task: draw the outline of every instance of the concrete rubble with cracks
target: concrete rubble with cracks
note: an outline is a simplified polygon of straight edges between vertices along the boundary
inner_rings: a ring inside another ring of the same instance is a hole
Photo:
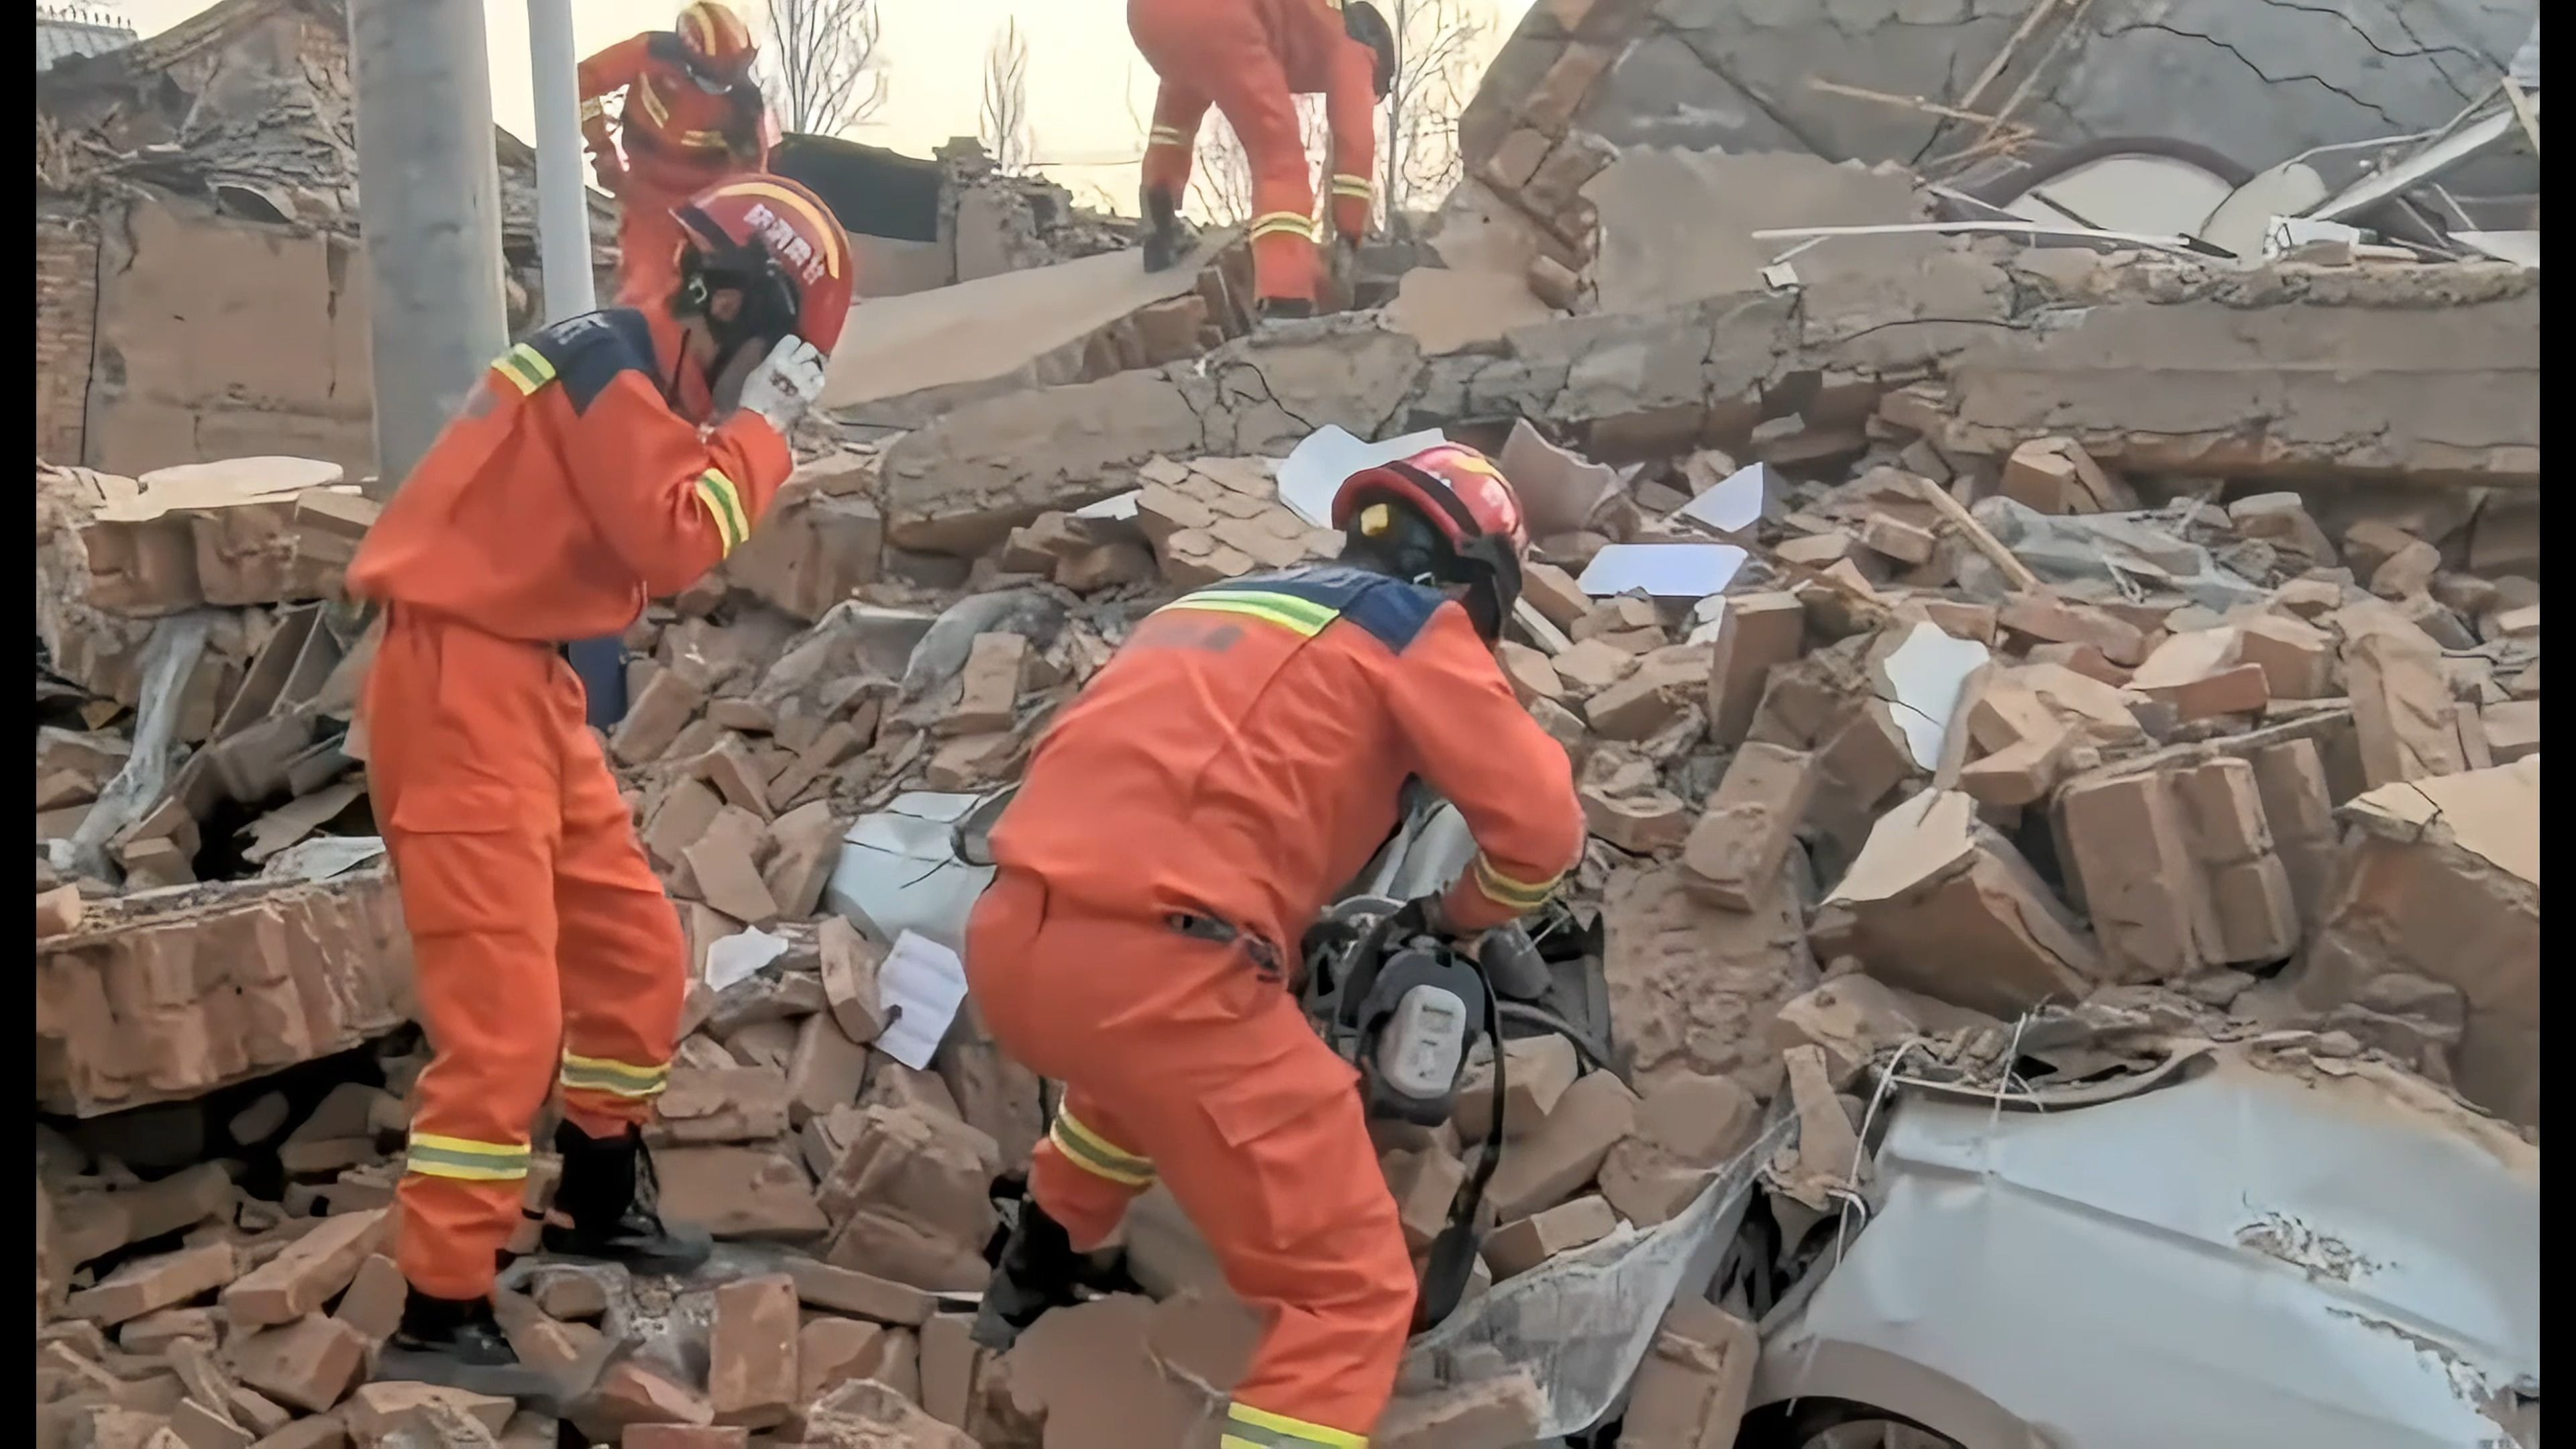
[[[1747,70],[1955,99],[2028,12],[2004,2],[1793,14],[1707,1],[1545,0],[1506,49],[1464,127],[1472,171],[1406,277],[1369,279],[1397,305],[1246,333],[1247,256],[1221,234],[1185,272],[1101,288],[1114,254],[898,298],[912,320],[795,439],[799,467],[749,544],[625,633],[626,712],[602,741],[687,936],[693,985],[656,1140],[666,1208],[724,1240],[706,1274],[668,1282],[520,1261],[498,1306],[523,1357],[604,1370],[563,1412],[362,1378],[401,1301],[387,1225],[423,1042],[411,1018],[412,953],[363,777],[369,617],[337,596],[374,509],[292,435],[190,471],[38,465],[38,1425],[45,1442],[215,1449],[580,1442],[691,1449],[791,1443],[1081,1449],[1194,1442],[1258,1333],[1166,1190],[1141,1197],[1123,1235],[1134,1288],[1051,1317],[1009,1356],[973,1348],[967,1303],[1057,1090],[1000,1049],[970,996],[933,1045],[888,1026],[942,943],[982,878],[978,810],[1145,613],[1191,587],[1328,555],[1337,543],[1283,498],[1275,465],[1328,425],[1366,443],[1432,427],[1502,454],[1554,510],[1499,657],[1507,684],[1573,760],[1590,839],[1540,932],[1576,1034],[1512,1026],[1493,1230],[1462,1310],[1416,1355],[1374,1443],[1495,1449],[1614,1420],[1628,1449],[1719,1449],[1839,1374],[1936,1417],[1961,1384],[2002,1417],[1940,1423],[1964,1444],[2020,1442],[2054,1402],[1992,1356],[1907,1352],[1967,1309],[1897,1250],[1950,1226],[1916,1212],[1921,1160],[1987,1151],[1997,1113],[2196,1196],[2209,1283],[2263,1282],[2364,1315],[2265,1348],[2391,1354],[2383,1407],[2442,1377],[2436,1420],[2536,1445],[2537,1391],[2510,1332],[2467,1344],[2446,1312],[2350,1307],[2386,1271],[2472,1298],[2520,1252],[2538,1151],[2539,289],[2537,269],[2332,250],[2235,267],[2143,248],[1880,236],[1802,252],[1789,285],[1766,280],[1776,226],[1915,220],[1933,199],[1898,162],[1968,137]],[[2445,120],[2529,25],[2490,5],[2378,10],[2097,4],[1992,83],[2059,139],[2223,125],[2251,154]],[[2251,1070],[2414,1125],[2370,1138],[2338,1172],[2483,1155],[2466,1223],[2396,1242],[2313,1201],[2239,1202],[2247,1173],[2132,1128]],[[1410,1246],[1425,1249],[1480,1149],[1493,1103],[1471,1091],[1453,1121],[1377,1144]],[[1586,593],[1602,551],[1724,539],[1744,555],[1708,599]],[[2127,1355],[2101,1389],[2134,1426],[2189,1385]],[[1654,1302],[1580,1301],[1589,1273],[1651,1254]],[[2054,1290],[2012,1316],[2051,1343],[2087,1343]],[[1035,297],[1045,335],[1016,336],[978,309]],[[2071,1255],[2113,1298],[2137,1254]],[[1547,1323],[1609,1324],[1581,1353],[1550,1353]],[[908,371],[965,314],[975,343]],[[2305,46],[2312,82],[2264,57]]]

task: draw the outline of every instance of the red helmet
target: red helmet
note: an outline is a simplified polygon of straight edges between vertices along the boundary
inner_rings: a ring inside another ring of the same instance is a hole
[[[1385,537],[1398,527],[1396,512],[1373,505],[1397,504],[1445,543],[1447,552],[1465,566],[1464,577],[1444,581],[1468,583],[1472,589],[1470,614],[1489,641],[1497,637],[1521,591],[1523,562],[1529,542],[1524,512],[1509,482],[1493,462],[1475,448],[1444,442],[1403,459],[1362,470],[1344,481],[1331,504],[1331,523],[1339,530],[1365,538]]]
[[[770,345],[792,333],[828,355],[838,343],[854,297],[853,263],[846,234],[825,203],[796,181],[756,173],[717,183],[675,210],[687,233],[682,256],[682,288],[674,312],[700,316],[716,291],[740,290],[745,304],[733,320],[708,319],[728,352],[736,341],[761,340]]]
[[[730,7],[715,0],[698,0],[681,8],[674,26],[690,69],[704,79],[726,86],[738,84],[748,77],[758,49],[745,23]]]

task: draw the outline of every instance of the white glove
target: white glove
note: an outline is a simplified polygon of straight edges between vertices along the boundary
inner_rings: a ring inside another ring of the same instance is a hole
[[[741,390],[740,407],[763,415],[783,438],[819,397],[825,378],[826,356],[803,338],[792,335],[782,340],[744,382]]]

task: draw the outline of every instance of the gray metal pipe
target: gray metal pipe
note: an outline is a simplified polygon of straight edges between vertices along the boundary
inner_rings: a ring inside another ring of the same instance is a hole
[[[545,316],[549,323],[596,310],[582,144],[579,130],[577,64],[569,0],[528,0],[529,49],[538,165],[539,231]]]
[[[362,231],[370,283],[372,372],[378,474],[369,495],[389,498],[507,342],[497,169],[481,0],[349,0],[348,13],[355,76]]]

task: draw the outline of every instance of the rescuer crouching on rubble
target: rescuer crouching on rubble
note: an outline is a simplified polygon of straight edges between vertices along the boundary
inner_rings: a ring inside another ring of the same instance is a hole
[[[710,1252],[705,1234],[662,1223],[641,1130],[667,1080],[686,988],[686,951],[676,913],[642,851],[560,645],[622,632],[652,598],[685,590],[744,541],[793,467],[786,433],[815,397],[852,301],[847,238],[821,202],[793,182],[754,176],[717,184],[680,205],[674,288],[640,305],[585,314],[544,328],[495,361],[370,530],[347,575],[351,594],[382,606],[385,629],[362,695],[370,790],[414,945],[415,997],[434,1056],[417,1083],[395,1249],[410,1293],[379,1374],[523,1398],[544,1394],[498,1331],[489,1299],[501,1254],[522,1214],[534,1122],[559,1084],[561,1175],[542,1240],[545,1252],[667,1272],[696,1267]]]
[[[1348,478],[1332,506],[1346,543],[1340,563],[1245,577],[1189,594],[1151,614],[1047,733],[991,841],[998,873],[971,916],[964,961],[972,992],[1005,1050],[1067,1088],[975,1327],[979,1340],[998,1348],[1073,1291],[1132,1199],[1160,1176],[1209,1242],[1236,1294],[1268,1315],[1267,1331],[1228,1408],[1227,1446],[1362,1446],[1389,1398],[1414,1311],[1416,1276],[1364,1122],[1354,1069],[1319,1039],[1284,980],[1306,927],[1394,831],[1403,783],[1418,775],[1460,809],[1479,847],[1472,868],[1442,896],[1405,907],[1430,931],[1469,936],[1539,907],[1578,858],[1585,833],[1567,754],[1516,702],[1491,651],[1519,591],[1527,533],[1516,497],[1497,469],[1475,450],[1446,444]]]

